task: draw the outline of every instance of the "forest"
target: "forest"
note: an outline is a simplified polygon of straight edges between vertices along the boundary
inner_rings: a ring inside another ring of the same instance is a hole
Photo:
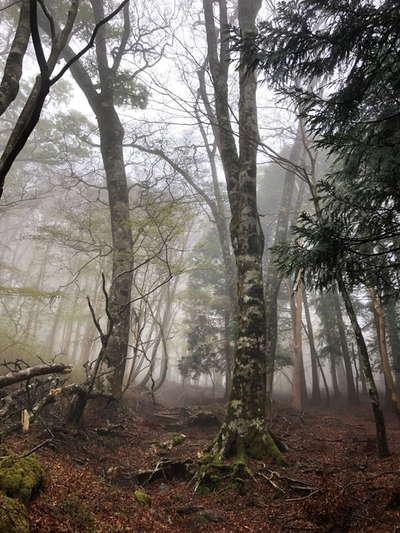
[[[392,533],[400,530],[400,14],[398,0],[0,0],[0,533],[139,533],[244,532]]]

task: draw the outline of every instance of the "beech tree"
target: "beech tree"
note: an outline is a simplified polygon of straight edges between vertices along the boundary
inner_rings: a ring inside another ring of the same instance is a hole
[[[137,74],[158,61],[163,43],[159,47],[149,44],[147,40],[157,29],[144,26],[137,29],[137,34],[132,31],[131,13],[128,1],[123,2],[115,9],[122,12],[122,25],[114,26],[114,31],[108,33],[104,25],[100,26],[101,21],[106,20],[105,5],[99,0],[90,0],[90,14],[98,30],[94,42],[95,54],[90,57],[90,65],[81,58],[76,59],[76,54],[68,44],[63,50],[63,56],[67,63],[71,63],[71,74],[86,98],[96,118],[99,131],[100,147],[106,178],[108,194],[113,252],[113,260],[109,301],[109,310],[113,323],[113,328],[104,351],[104,359],[110,367],[110,384],[112,393],[117,397],[121,396],[129,338],[130,314],[130,303],[132,284],[132,255],[133,243],[130,225],[129,198],[126,169],[123,150],[124,130],[117,107],[128,103],[131,107],[144,108],[147,102],[146,88],[135,79],[135,74],[124,69],[124,58],[129,54],[138,60]],[[87,27],[87,20],[82,23]]]
[[[234,457],[244,462],[250,457],[273,456],[279,463],[284,461],[266,426],[266,364],[265,355],[266,345],[264,291],[262,269],[262,259],[264,241],[257,208],[257,151],[258,137],[256,96],[257,82],[255,74],[245,67],[243,54],[239,69],[239,135],[237,148],[231,117],[228,95],[228,75],[230,58],[229,30],[226,0],[215,3],[210,0],[203,0],[207,42],[207,57],[211,78],[216,121],[213,121],[217,143],[225,175],[231,214],[230,232],[237,270],[238,320],[232,386],[225,420],[210,450],[211,456],[220,459]],[[239,0],[238,13],[240,33],[251,41],[256,35],[255,19],[261,6],[261,0]],[[216,4],[218,8],[218,15],[213,11]]]

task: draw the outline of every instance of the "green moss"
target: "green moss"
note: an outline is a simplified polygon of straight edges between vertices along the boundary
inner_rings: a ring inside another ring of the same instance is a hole
[[[29,524],[27,516],[27,512],[25,506],[16,500],[8,497],[1,493],[0,494],[0,533],[29,533]]]
[[[147,507],[150,507],[151,505],[151,499],[150,495],[149,495],[143,491],[139,490],[136,490],[134,493],[135,498],[138,502]]]
[[[26,504],[31,500],[34,494],[40,487],[42,483],[44,473],[42,468],[35,456],[33,455],[23,458],[19,458],[15,456],[9,456],[0,461],[0,490],[10,497],[15,498]]]
[[[186,440],[186,435],[184,434],[176,434],[178,435],[174,435],[174,436],[172,439],[172,445],[173,447],[178,445],[182,443]]]

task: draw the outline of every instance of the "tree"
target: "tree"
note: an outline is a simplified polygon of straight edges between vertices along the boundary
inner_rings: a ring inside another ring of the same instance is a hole
[[[378,450],[381,456],[388,455],[384,421],[365,343],[348,290],[360,283],[379,289],[397,284],[398,269],[390,257],[397,251],[394,239],[397,234],[398,208],[398,194],[393,185],[392,178],[399,152],[394,149],[399,133],[397,99],[398,64],[395,51],[400,37],[398,30],[398,14],[394,2],[388,1],[375,5],[366,1],[346,3],[338,1],[328,5],[311,0],[292,1],[279,5],[274,18],[262,25],[258,47],[244,41],[241,45],[245,50],[252,47],[253,66],[262,68],[279,91],[293,99],[317,145],[325,147],[338,158],[334,171],[317,189],[315,215],[303,214],[296,229],[297,238],[291,250],[281,248],[280,265],[300,273],[310,286],[322,289],[334,288],[337,283],[353,328],[362,360],[376,422]],[[328,79],[332,83],[330,92],[324,94],[322,84],[326,85]],[[384,95],[381,89],[383,81],[387,90]],[[341,78],[336,77],[338,72],[345,73]],[[343,34],[351,36],[344,41]]]
[[[95,58],[91,57],[91,64],[85,63],[81,57],[76,60],[76,55],[70,46],[66,46],[61,54],[70,66],[72,76],[84,94],[96,118],[99,130],[100,146],[106,178],[109,204],[113,254],[113,261],[109,299],[109,312],[113,322],[113,327],[107,344],[104,348],[104,359],[112,370],[110,377],[111,392],[117,397],[121,396],[129,339],[130,315],[130,303],[132,284],[132,256],[133,242],[130,224],[129,197],[126,169],[123,150],[124,129],[116,107],[125,103],[128,94],[130,107],[144,108],[147,102],[146,89],[135,80],[135,75],[122,68],[124,57],[128,54],[136,54],[141,58],[142,64],[137,73],[155,63],[160,55],[157,47],[146,46],[144,42],[137,41],[132,33],[131,14],[128,2],[124,1],[114,12],[123,10],[123,27],[115,27],[113,32],[109,32],[101,22],[111,17],[106,18],[103,2],[96,0],[90,0],[90,13],[98,30],[93,41],[95,45]],[[142,28],[143,35],[152,35],[155,30]],[[87,20],[83,24],[87,28]],[[126,91],[124,97],[122,89]]]
[[[192,259],[187,288],[184,294],[184,308],[186,316],[187,342],[187,354],[179,360],[178,367],[183,377],[191,377],[196,380],[203,374],[209,376],[214,384],[213,375],[217,373],[227,375],[230,370],[229,365],[230,361],[225,351],[226,342],[230,342],[232,336],[229,330],[229,321],[226,316],[226,310],[229,305],[229,296],[224,276],[225,268],[219,243],[215,241],[213,231],[209,230],[201,241],[197,244]],[[229,394],[230,376],[226,376],[226,394]]]
[[[11,61],[6,63],[5,89],[10,86],[9,82],[12,77],[19,74],[25,52],[24,49],[31,34],[38,66],[40,71],[8,140],[0,159],[0,197],[2,196],[5,179],[16,158],[25,145],[40,118],[45,101],[52,86],[60,80],[68,69],[93,46],[97,33],[102,26],[116,15],[129,0],[124,0],[121,5],[109,15],[99,19],[87,44],[75,55],[69,57],[67,62],[57,73],[53,75],[59,60],[65,52],[73,30],[79,7],[79,0],[71,0],[67,13],[64,26],[60,28],[57,19],[47,7],[40,6],[42,12],[38,12],[39,1],[35,0],[29,0],[29,12],[30,32],[25,28],[27,15],[25,9],[21,11],[22,20],[22,36],[21,34],[21,25],[17,30],[15,47],[11,49],[9,57]],[[50,52],[48,58],[45,57],[44,47],[40,33],[40,17],[47,28],[50,39]],[[18,93],[18,85],[14,87],[6,101]]]
[[[220,37],[218,42],[214,4],[211,0],[203,0],[207,40],[207,57],[211,76],[213,96],[215,104],[215,135],[226,178],[231,214],[230,232],[237,269],[238,321],[232,386],[225,420],[210,450],[211,456],[221,459],[233,457],[245,463],[249,457],[262,457],[269,454],[282,463],[282,457],[266,427],[265,409],[266,405],[265,316],[263,279],[262,272],[263,237],[257,207],[256,177],[257,171],[256,165],[258,136],[256,94],[257,84],[255,74],[242,65],[239,72],[239,153],[236,146],[231,120],[227,84],[230,54],[229,49],[229,31],[226,1],[218,1],[220,28]],[[242,34],[250,40],[256,35],[255,19],[261,6],[260,0],[240,1],[238,7],[239,26]]]

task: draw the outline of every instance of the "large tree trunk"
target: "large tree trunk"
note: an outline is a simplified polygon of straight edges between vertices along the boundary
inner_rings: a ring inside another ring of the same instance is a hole
[[[132,236],[129,221],[129,196],[123,156],[123,129],[110,96],[102,101],[101,110],[96,115],[98,120],[100,135],[101,150],[106,176],[110,210],[112,242],[113,246],[112,277],[109,295],[109,310],[113,323],[112,331],[105,352],[104,357],[112,372],[110,376],[111,393],[118,398],[122,391],[128,347],[130,320],[130,306],[132,279]]]
[[[113,74],[108,64],[106,45],[106,30],[104,26],[99,29],[96,38],[96,57],[100,83],[100,92],[98,92],[87,72],[79,60],[71,66],[71,73],[78,85],[85,95],[97,119],[100,137],[100,145],[106,178],[109,200],[113,253],[111,285],[109,291],[109,309],[113,325],[104,357],[111,371],[109,379],[111,392],[117,397],[121,396],[128,346],[130,319],[130,303],[132,280],[132,236],[129,221],[129,198],[123,151],[124,130],[114,105],[113,84]],[[104,18],[104,4],[99,0],[90,0],[96,24]],[[63,53],[65,60],[69,60],[75,55],[71,49],[67,46]]]
[[[240,156],[238,157],[229,117],[229,103],[227,97],[227,73],[229,54],[226,41],[228,34],[226,4],[224,0],[220,0],[221,45],[220,60],[218,56],[215,25],[212,0],[203,0],[208,44],[208,55],[214,86],[216,111],[219,128],[219,148],[225,172],[232,216],[231,225],[231,237],[237,268],[238,320],[235,360],[231,390],[225,422],[213,444],[211,454],[219,459],[235,457],[245,461],[247,457],[274,456],[277,461],[283,459],[266,427],[265,408],[266,404],[265,315],[262,268],[263,238],[257,207],[256,181],[257,173],[256,163],[258,135],[256,97],[257,84],[255,74],[242,66],[240,70],[239,135]],[[255,19],[261,4],[261,0],[239,0],[239,23],[243,38],[250,38],[256,34]]]
[[[347,312],[353,328],[362,363],[363,371],[367,384],[368,392],[375,420],[378,453],[380,457],[385,457],[390,455],[386,434],[385,422],[376,386],[371,367],[368,352],[362,332],[358,322],[356,314],[348,292],[343,280],[339,277],[338,281],[339,289],[343,298]]]

